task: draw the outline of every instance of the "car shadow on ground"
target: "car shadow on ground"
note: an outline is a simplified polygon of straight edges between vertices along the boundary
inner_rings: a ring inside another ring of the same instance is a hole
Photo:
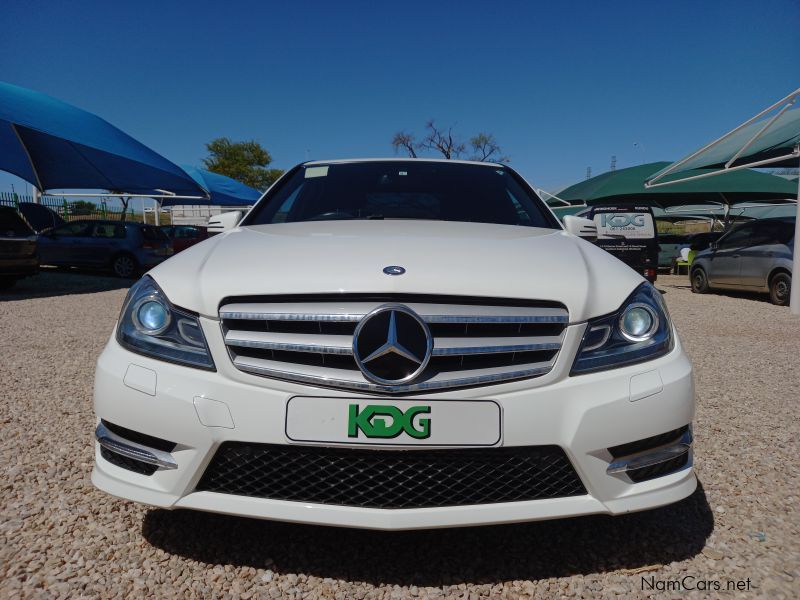
[[[769,295],[765,293],[724,289],[714,289],[707,292],[706,295],[713,295],[750,300],[768,304],[772,304]],[[688,281],[684,284],[671,283],[661,286],[666,289],[659,289],[662,293],[666,294],[669,288],[691,290],[691,285]]]
[[[148,542],[164,551],[206,563],[268,568],[277,573],[303,573],[310,576],[393,585],[438,586],[466,583],[482,584],[518,580],[532,580],[661,565],[690,558],[700,552],[714,527],[713,515],[700,484],[694,494],[679,503],[650,511],[615,517],[601,515],[514,525],[402,532],[385,532],[300,525],[250,519],[184,510],[174,511],[154,509],[145,514],[142,534]]]
[[[11,288],[0,290],[0,301],[19,300],[101,292],[129,288],[135,280],[118,278],[102,271],[80,270],[76,269],[62,270],[44,266],[38,274],[19,280]]]

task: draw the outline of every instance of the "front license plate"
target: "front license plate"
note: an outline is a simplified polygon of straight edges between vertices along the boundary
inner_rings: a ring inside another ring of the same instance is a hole
[[[497,402],[486,400],[457,401],[453,400],[408,400],[314,397],[293,397],[288,401],[286,415],[286,436],[292,442],[407,446],[420,445],[445,446],[495,446],[501,443],[501,410]]]

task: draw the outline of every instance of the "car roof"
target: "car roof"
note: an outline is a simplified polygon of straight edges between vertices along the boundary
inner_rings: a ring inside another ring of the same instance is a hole
[[[312,166],[336,164],[361,163],[382,162],[413,162],[461,164],[487,166],[494,167],[507,167],[503,164],[494,162],[474,161],[453,159],[419,158],[407,157],[403,158],[397,157],[389,158],[358,158],[308,161],[301,164],[305,166]]]

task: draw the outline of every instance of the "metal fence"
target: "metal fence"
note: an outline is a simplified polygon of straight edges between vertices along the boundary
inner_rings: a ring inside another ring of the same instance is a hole
[[[237,210],[246,213],[251,206],[231,207],[224,207],[213,205],[178,205],[162,209],[145,208],[143,213],[136,213],[131,206],[125,213],[121,207],[109,207],[106,201],[92,202],[85,200],[69,199],[65,197],[41,196],[38,203],[53,211],[66,221],[81,219],[97,219],[122,220],[124,214],[125,220],[155,224],[157,219],[160,225],[180,224],[206,226],[210,217],[224,212]],[[20,203],[34,201],[34,197],[10,192],[0,192],[0,206],[9,206],[19,210]]]
[[[109,207],[105,201],[97,203],[80,200],[68,200],[63,197],[43,196],[38,199],[40,204],[52,210],[66,221],[78,219],[99,219],[122,220],[124,214],[127,221],[141,220],[141,215],[136,215],[130,206],[127,211],[123,211],[122,207]],[[0,192],[0,206],[10,206],[19,209],[19,204],[25,202],[34,202],[34,197],[11,192]]]

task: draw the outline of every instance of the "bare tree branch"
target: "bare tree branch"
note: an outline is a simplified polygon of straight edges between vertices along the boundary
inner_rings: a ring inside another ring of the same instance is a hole
[[[487,134],[482,132],[470,139],[470,145],[475,153],[471,160],[481,161],[504,162],[510,162],[509,157],[501,155],[501,149],[494,138],[493,134]]]
[[[419,152],[424,151],[434,152],[440,154],[446,159],[458,159],[465,155],[468,146],[453,133],[452,125],[446,129],[438,127],[432,118],[425,124],[426,135],[419,143],[413,134],[403,130],[395,133],[391,143],[396,153],[403,151],[413,158],[417,158]],[[469,146],[473,153],[471,160],[503,163],[510,162],[510,158],[502,153],[501,149],[495,140],[494,135],[481,132],[469,139]]]
[[[430,120],[426,125],[428,133],[419,145],[420,148],[439,152],[447,159],[458,159],[464,152],[466,147],[464,143],[457,141],[452,132],[452,127],[449,127],[446,131],[437,127],[434,120]]]
[[[413,134],[402,131],[398,131],[394,136],[391,142],[396,154],[401,150],[403,150],[408,153],[409,157],[413,158],[417,158],[415,137]]]

